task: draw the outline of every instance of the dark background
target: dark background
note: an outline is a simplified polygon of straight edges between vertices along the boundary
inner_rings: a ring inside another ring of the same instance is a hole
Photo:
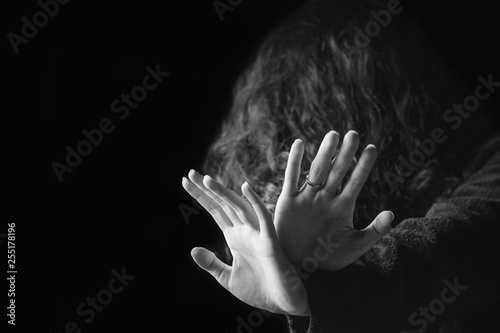
[[[109,332],[132,331],[237,332],[238,317],[246,319],[253,309],[237,300],[191,260],[189,252],[194,245],[221,251],[220,231],[207,213],[196,208],[181,186],[181,178],[192,168],[200,170],[206,149],[218,131],[221,120],[230,102],[232,84],[265,33],[301,1],[269,0],[244,0],[220,21],[210,1],[170,1],[91,2],[74,0],[59,7],[59,13],[15,54],[6,36],[8,32],[20,33],[23,15],[30,19],[40,8],[35,0],[3,4],[4,39],[3,140],[5,220],[0,232],[6,232],[7,222],[15,222],[17,235],[17,330],[30,327],[42,332],[62,332],[67,321],[76,321],[83,332]],[[477,76],[491,74],[499,81],[500,7],[481,0],[467,3],[415,1],[402,3],[406,7],[402,14],[419,19],[433,37],[437,45],[473,89],[477,84]],[[67,144],[74,148],[83,137],[81,130],[96,128],[102,118],[110,118],[116,127],[88,157],[59,183],[51,167],[53,161],[64,162]],[[110,102],[142,83],[147,65],[171,73],[124,121],[110,110]],[[107,286],[113,269],[122,270],[136,278],[87,325],[75,311],[77,305]],[[281,315],[266,319],[254,332],[287,332]],[[486,102],[497,109],[500,93],[496,93]],[[196,211],[186,219],[182,216],[179,206]]]

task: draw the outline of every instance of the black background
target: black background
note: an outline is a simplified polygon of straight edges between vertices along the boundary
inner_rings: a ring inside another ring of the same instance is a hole
[[[246,319],[253,309],[237,300],[191,260],[189,252],[195,245],[221,251],[220,232],[207,213],[196,208],[181,186],[181,178],[192,168],[200,170],[206,149],[217,133],[223,116],[230,102],[232,84],[267,31],[301,1],[267,0],[244,0],[220,20],[210,1],[166,1],[94,2],[74,0],[59,7],[59,13],[15,54],[6,36],[8,32],[20,33],[23,16],[30,17],[41,8],[34,0],[3,4],[4,40],[3,139],[5,206],[1,232],[6,232],[7,222],[15,222],[17,235],[17,330],[28,327],[44,332],[62,332],[67,321],[76,321],[83,332],[130,331],[237,332],[238,317]],[[473,89],[477,76],[491,74],[499,82],[500,11],[498,6],[484,1],[463,2],[404,1],[404,15],[418,17],[447,57]],[[51,167],[53,161],[64,162],[67,144],[74,148],[83,137],[81,130],[96,128],[102,118],[111,118],[116,128],[60,183]],[[113,269],[120,271],[123,267],[136,278],[88,325],[75,312],[77,305],[107,286]],[[171,73],[124,121],[110,110],[111,102],[141,83],[148,66]],[[287,332],[282,316],[274,315],[255,328],[254,332]],[[181,214],[179,205],[197,210],[186,220]],[[486,102],[497,109],[500,94],[496,93]],[[6,295],[1,304],[8,304]]]

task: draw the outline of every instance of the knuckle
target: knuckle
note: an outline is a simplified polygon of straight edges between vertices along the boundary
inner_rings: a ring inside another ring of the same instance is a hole
[[[309,173],[309,180],[311,176],[312,178],[317,179],[321,177],[323,172],[320,168],[312,168],[312,169]]]
[[[352,178],[350,181],[352,187],[357,188],[361,187],[363,185],[364,181],[361,179],[356,178]]]
[[[219,213],[218,209],[217,209],[213,207],[208,207],[207,210],[211,215],[215,217],[215,215],[216,217]]]
[[[342,175],[346,173],[347,172],[347,168],[339,166],[334,165],[332,168],[332,170],[335,174]]]

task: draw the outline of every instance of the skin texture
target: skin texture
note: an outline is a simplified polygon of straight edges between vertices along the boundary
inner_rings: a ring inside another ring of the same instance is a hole
[[[339,152],[333,161],[334,153],[339,143],[339,136],[337,132],[331,131],[326,134],[312,163],[308,178],[312,184],[323,184],[319,188],[306,184],[301,191],[298,187],[301,162],[304,150],[303,143],[297,139],[291,147],[285,175],[284,186],[277,203],[274,221],[280,242],[286,254],[293,264],[299,264],[309,257],[318,257],[318,252],[314,252],[318,245],[327,243],[334,244],[333,251],[331,246],[327,257],[321,256],[323,260],[318,260],[318,267],[327,270],[336,271],[352,263],[371,248],[383,235],[390,231],[393,214],[389,211],[381,212],[369,226],[362,230],[356,230],[353,226],[353,216],[356,199],[375,162],[377,153],[374,145],[368,145],[362,153],[344,188],[339,188],[355,156],[359,143],[359,135],[354,131],[349,131],[345,136]]]
[[[228,266],[207,249],[195,247],[191,253],[196,263],[213,276],[225,288],[245,303],[271,312],[305,316],[309,314],[309,310],[306,291],[292,265],[299,263],[306,258],[315,255],[314,249],[318,247],[318,237],[326,237],[323,243],[335,242],[338,246],[319,262],[320,267],[329,270],[337,270],[350,264],[367,251],[390,229],[393,216],[391,212],[382,212],[366,229],[353,230],[353,212],[356,198],[376,159],[376,148],[371,144],[365,149],[344,188],[338,192],[339,186],[345,176],[358,146],[358,134],[353,131],[347,133],[339,153],[332,164],[332,160],[338,141],[338,133],[332,131],[326,134],[311,168],[309,179],[310,183],[324,183],[320,188],[308,185],[299,190],[297,184],[300,173],[300,164],[303,152],[303,144],[299,139],[292,145],[285,175],[285,185],[278,201],[274,218],[260,198],[246,182],[241,187],[245,199],[208,176],[203,176],[193,170],[182,181],[183,188],[210,213],[222,231],[233,257],[232,265]]]
[[[233,258],[232,266],[228,266],[219,259],[209,250],[202,248],[194,248],[191,253],[193,258],[198,265],[209,273],[225,288],[238,298],[249,305],[275,313],[292,314],[305,316],[309,314],[307,295],[302,283],[293,285],[288,282],[286,273],[295,272],[279,244],[273,224],[271,214],[257,195],[246,182],[242,187],[242,192],[248,200],[247,201],[208,176],[203,177],[192,169],[189,174],[189,179],[183,178],[182,185],[190,195],[194,198],[211,214],[223,233]]]

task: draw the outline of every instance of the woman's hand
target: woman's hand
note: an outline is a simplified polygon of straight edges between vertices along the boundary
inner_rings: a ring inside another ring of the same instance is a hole
[[[298,189],[301,162],[304,150],[303,143],[297,139],[291,148],[285,174],[284,184],[276,206],[274,220],[279,240],[287,256],[293,264],[305,264],[304,259],[315,258],[319,268],[330,270],[338,270],[352,263],[371,248],[383,235],[390,231],[393,214],[389,211],[381,212],[369,226],[362,230],[353,229],[353,216],[356,199],[376,159],[376,148],[372,145],[367,145],[344,188],[338,191],[359,146],[359,138],[357,132],[349,131],[345,136],[340,151],[332,163],[332,159],[340,137],[337,132],[331,130],[325,137],[312,164],[308,177],[309,184],[305,184],[302,189]]]
[[[232,267],[227,265],[217,258],[215,254],[203,248],[194,248],[191,253],[193,258],[198,265],[215,277],[220,284],[238,298],[249,305],[276,313],[299,315],[305,316],[309,314],[307,295],[305,289],[278,242],[271,215],[259,197],[246,182],[242,186],[242,192],[248,201],[217,182],[208,176],[203,177],[192,169],[187,178],[183,178],[182,185],[190,195],[194,198],[211,214],[223,233],[233,257]]]

